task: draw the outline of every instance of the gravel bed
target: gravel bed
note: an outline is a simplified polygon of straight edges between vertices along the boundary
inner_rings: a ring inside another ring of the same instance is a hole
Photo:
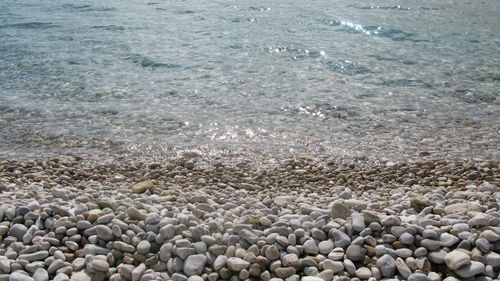
[[[195,155],[152,163],[133,161],[120,161],[90,164],[78,157],[54,159],[43,161],[29,160],[25,161],[5,160],[0,163],[0,281],[128,280],[137,281],[163,280],[188,281],[209,280],[320,281],[343,280],[407,280],[411,281],[440,280],[499,280],[500,265],[499,165],[494,161],[454,162],[435,160],[411,161],[407,163],[345,164],[302,157],[278,161],[273,164],[245,162],[207,162]]]

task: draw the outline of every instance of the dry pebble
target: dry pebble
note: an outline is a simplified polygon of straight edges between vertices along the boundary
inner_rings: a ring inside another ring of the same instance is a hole
[[[408,280],[414,281],[493,280],[499,278],[500,256],[499,168],[496,162],[464,162],[430,161],[362,165],[323,161],[302,157],[259,165],[242,162],[212,163],[196,157],[189,159],[168,159],[163,163],[121,162],[90,164],[79,158],[52,159],[48,161],[0,161],[0,280],[73,281],[99,280],[128,281],[169,280],[189,281],[210,280],[336,281],[341,280]]]

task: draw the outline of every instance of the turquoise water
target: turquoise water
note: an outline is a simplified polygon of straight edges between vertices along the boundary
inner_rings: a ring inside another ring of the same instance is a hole
[[[500,69],[499,2],[495,0],[479,1],[241,1],[59,1],[5,1],[0,2],[0,153],[6,155],[87,151],[105,154],[136,152],[146,153],[190,149],[215,154],[228,151],[241,154],[291,155],[300,154],[397,159],[416,156],[419,152],[426,151],[437,157],[498,159],[500,122],[499,91]]]

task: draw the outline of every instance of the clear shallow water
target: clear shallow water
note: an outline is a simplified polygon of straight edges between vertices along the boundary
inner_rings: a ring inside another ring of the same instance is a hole
[[[51,1],[0,1],[0,154],[55,153],[66,151],[94,151],[98,153],[154,152],[175,149],[196,149],[210,153],[225,151],[276,155],[303,154],[399,158],[416,156],[418,151],[429,151],[436,156],[454,158],[499,158],[500,105],[499,90],[500,70],[499,1],[465,1],[299,1],[270,3],[266,1],[106,1],[71,2],[55,0]]]

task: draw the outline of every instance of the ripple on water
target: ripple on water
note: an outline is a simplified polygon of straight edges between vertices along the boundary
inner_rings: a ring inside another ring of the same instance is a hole
[[[103,26],[92,26],[91,28],[95,29],[99,29],[109,31],[121,31],[125,30],[125,28],[121,26],[113,25],[105,25]]]
[[[372,73],[373,71],[366,67],[361,65],[358,63],[348,60],[338,60],[326,59],[321,62],[326,66],[328,70],[341,74],[351,75],[366,74]]]
[[[10,24],[0,25],[0,29],[3,28],[9,28],[26,29],[30,29],[43,30],[56,27],[60,26],[50,22],[24,22],[26,23],[22,23]]]
[[[390,6],[362,6],[357,4],[355,5],[348,5],[348,7],[351,7],[356,9],[365,10],[390,10],[407,11],[411,10],[411,8],[398,5]]]
[[[113,7],[102,6],[98,6],[87,4],[64,4],[63,3],[62,8],[70,11],[79,12],[109,12],[114,11],[117,9]]]
[[[294,115],[299,115],[322,119],[324,120],[329,119],[347,119],[352,117],[359,116],[360,113],[358,112],[357,108],[331,104],[332,103],[317,103],[313,104],[302,105],[292,106],[287,106],[281,107],[281,110],[287,114]]]
[[[125,59],[130,61],[141,66],[141,67],[153,69],[160,68],[177,68],[181,67],[181,65],[173,63],[166,63],[158,62],[148,57],[138,54],[132,54],[134,55],[127,56]]]
[[[363,34],[365,35],[390,39],[394,41],[400,41],[423,42],[429,42],[429,40],[425,39],[418,38],[416,34],[399,29],[393,28],[385,28],[381,26],[373,25],[365,25],[352,21],[348,19],[339,18],[335,19],[328,19],[325,18],[321,19],[317,19],[316,22],[323,25],[327,25],[335,28],[335,31],[350,34]]]

